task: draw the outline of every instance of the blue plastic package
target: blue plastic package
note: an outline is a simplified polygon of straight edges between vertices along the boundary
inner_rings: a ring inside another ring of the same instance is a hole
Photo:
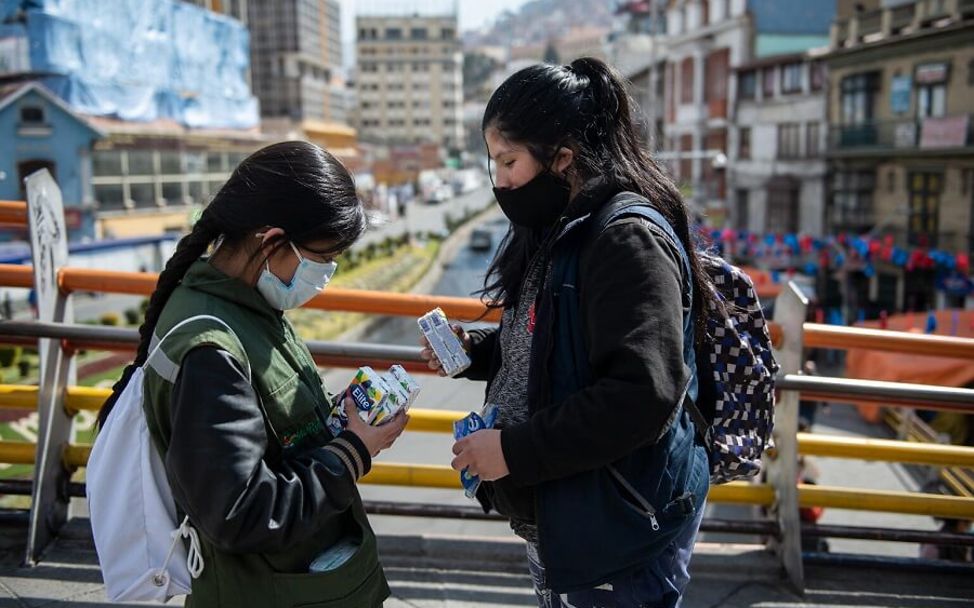
[[[316,557],[309,566],[309,572],[327,572],[335,570],[347,562],[356,552],[361,544],[351,539],[342,539],[334,545],[330,547]]]
[[[472,412],[462,419],[454,422],[454,438],[458,440],[480,430],[493,428],[497,415],[497,405],[489,403],[485,405],[481,413]],[[474,498],[481,482],[479,476],[470,475],[466,468],[460,472],[460,481],[468,498]]]

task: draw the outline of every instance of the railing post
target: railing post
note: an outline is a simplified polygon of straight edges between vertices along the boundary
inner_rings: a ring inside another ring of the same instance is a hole
[[[62,349],[59,339],[40,339],[38,346],[40,368],[38,406],[39,426],[30,517],[25,560],[28,565],[35,564],[43,550],[68,518],[69,497],[66,490],[69,474],[62,462],[63,449],[69,442],[72,429],[72,419],[66,412],[63,402],[64,389],[73,378],[72,358]],[[28,218],[33,262],[34,282],[37,298],[38,320],[42,322],[69,323],[74,319],[67,295],[62,293],[58,284],[58,270],[69,262],[61,192],[46,168],[28,176],[25,181],[28,201]]]
[[[780,539],[772,540],[771,545],[781,560],[789,580],[799,593],[804,593],[804,582],[797,486],[797,443],[799,392],[782,390],[775,406],[773,438],[775,442],[774,456],[768,460],[768,480],[774,488],[776,497],[772,512],[777,519],[781,533]],[[808,302],[795,283],[789,282],[776,299],[774,310],[774,319],[782,328],[783,340],[781,349],[776,353],[782,374],[799,373],[802,368],[803,348],[803,324],[806,318]]]

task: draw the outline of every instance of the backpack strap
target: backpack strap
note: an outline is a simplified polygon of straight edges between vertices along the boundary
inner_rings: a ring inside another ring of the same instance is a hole
[[[623,192],[615,196],[595,214],[594,219],[596,226],[597,234],[600,234],[612,224],[627,217],[640,217],[649,221],[664,234],[679,253],[682,266],[688,281],[690,291],[692,291],[692,273],[688,255],[682,243],[669,222],[659,211],[655,209],[647,199],[637,194],[630,192]]]
[[[614,197],[596,213],[594,218],[597,234],[600,234],[612,224],[627,217],[639,217],[649,221],[664,234],[679,253],[683,269],[687,278],[687,288],[692,297],[692,272],[687,252],[668,220],[643,197],[631,192],[623,192]],[[700,436],[707,446],[711,441],[711,426],[689,394],[689,380],[683,394],[683,405],[693,421]],[[700,383],[698,373],[698,388]]]
[[[249,383],[252,379],[252,374],[249,359],[241,341],[231,327],[224,321],[216,316],[208,315],[196,315],[181,321],[172,327],[163,337],[159,338],[154,334],[150,343],[150,353],[145,364],[161,377],[171,383],[175,382],[180,369],[180,364],[171,360],[161,347],[163,342],[178,331],[185,331],[187,325],[193,323],[215,325],[219,326],[218,331],[229,333],[232,343],[231,354],[246,366],[246,374]],[[223,348],[223,344],[215,344]]]

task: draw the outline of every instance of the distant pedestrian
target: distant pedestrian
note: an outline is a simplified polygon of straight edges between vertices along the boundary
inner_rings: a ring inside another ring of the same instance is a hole
[[[815,421],[816,414],[820,405],[819,401],[803,398],[799,402],[799,424],[804,426],[806,430],[810,432]],[[809,359],[804,362],[802,373],[807,376],[818,376],[817,366],[814,360]]]
[[[920,546],[920,557],[927,559],[935,559],[959,562],[972,562],[972,545],[952,544],[941,544],[925,543]],[[947,518],[940,519],[941,525],[939,531],[944,533],[959,534],[971,534],[971,520]]]

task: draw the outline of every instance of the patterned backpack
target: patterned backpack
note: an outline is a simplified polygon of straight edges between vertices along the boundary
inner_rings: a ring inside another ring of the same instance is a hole
[[[704,439],[710,457],[711,483],[715,485],[753,477],[761,470],[761,455],[772,443],[775,376],[780,368],[773,355],[769,329],[751,279],[739,268],[712,254],[699,251],[698,256],[702,268],[711,278],[719,304],[709,301],[709,319],[704,343],[697,346],[696,355],[699,391],[696,404],[688,396],[684,405]],[[689,261],[681,242],[676,238],[667,220],[642,197],[632,193],[622,193],[598,213],[599,233],[619,218],[637,216],[649,220],[673,241],[688,269]]]

